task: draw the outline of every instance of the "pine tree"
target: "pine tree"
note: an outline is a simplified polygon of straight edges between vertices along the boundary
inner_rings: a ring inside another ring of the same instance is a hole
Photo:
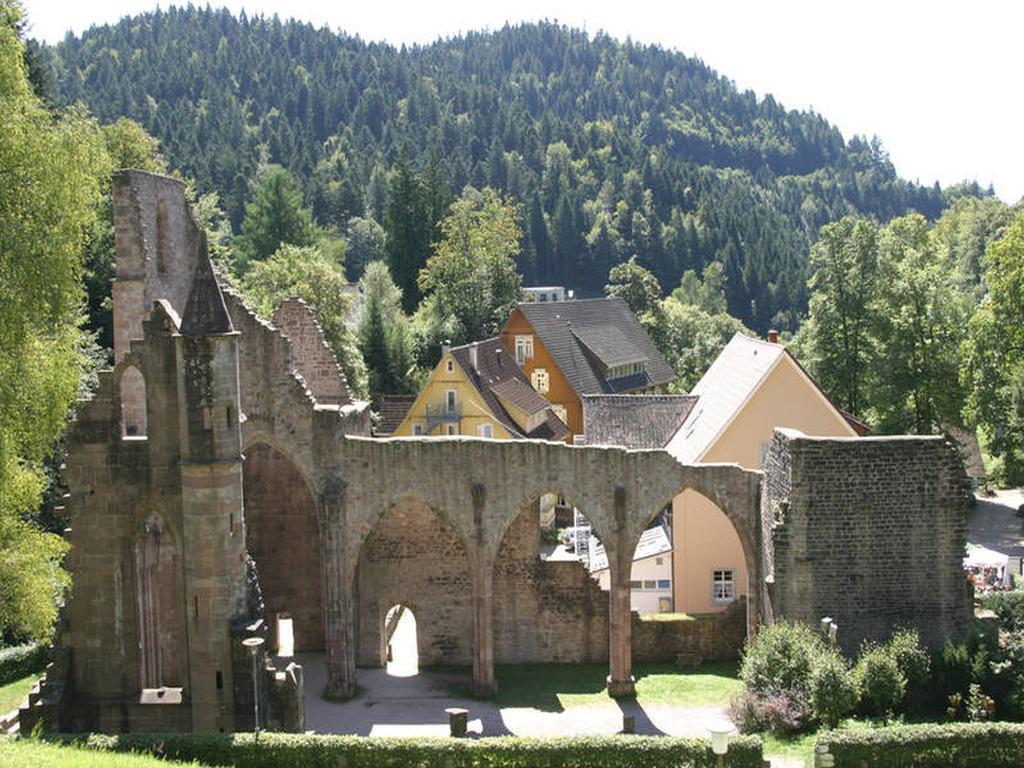
[[[316,231],[310,210],[303,206],[302,194],[290,173],[283,168],[271,165],[266,167],[258,178],[252,201],[247,204],[239,238],[237,258],[240,272],[244,272],[252,261],[265,259],[278,251],[282,245],[308,246],[314,242]]]

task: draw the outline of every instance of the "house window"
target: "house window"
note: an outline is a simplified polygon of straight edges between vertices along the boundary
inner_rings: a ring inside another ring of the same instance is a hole
[[[419,436],[423,436],[423,425],[419,423],[413,424],[413,435]]]
[[[551,407],[552,410],[559,419],[565,424],[567,424],[567,414],[566,410],[564,406],[560,404],[552,404]]]
[[[730,569],[712,570],[712,601],[716,603],[723,603],[732,602],[735,598],[735,586],[734,571]]]
[[[489,423],[479,425],[477,429],[477,433],[479,437],[489,438],[493,438],[493,434],[492,425]]]
[[[636,580],[632,580],[630,583],[630,589],[642,589],[642,581]]]
[[[447,427],[447,435],[457,435],[457,429],[456,425],[450,424]]]
[[[658,580],[658,589],[671,589],[671,581],[667,579],[663,580]]]
[[[456,397],[456,390],[446,390],[446,414],[452,414],[456,413],[456,408],[457,404]]]
[[[663,558],[659,557],[655,559],[655,563],[658,567],[659,566],[663,565]]]
[[[642,583],[644,584],[644,589],[656,589],[656,580],[646,580]]]
[[[523,365],[526,360],[533,357],[533,339],[532,335],[517,335],[515,338],[515,347],[516,361],[519,366]]]
[[[640,374],[646,369],[643,363],[632,363],[627,365],[613,366],[607,369],[606,378],[610,380]]]
[[[763,468],[765,460],[767,456],[769,444],[767,441],[762,441],[760,444],[760,466]]]
[[[448,359],[446,362],[446,369],[448,373],[452,373],[454,370],[454,364],[452,359]]]
[[[546,368],[535,368],[531,374],[531,383],[535,390],[542,394],[547,394],[549,391],[549,375]]]

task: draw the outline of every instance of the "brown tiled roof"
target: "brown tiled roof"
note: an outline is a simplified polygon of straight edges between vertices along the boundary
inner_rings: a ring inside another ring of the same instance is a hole
[[[954,442],[963,461],[967,477],[984,479],[986,476],[983,464],[980,446],[976,431],[947,424],[945,431]]]
[[[380,419],[377,434],[381,436],[391,435],[400,426],[416,399],[416,395],[381,395],[379,413]]]
[[[451,354],[466,374],[468,380],[478,392],[493,415],[513,436],[535,439],[564,440],[569,434],[567,427],[551,414],[543,424],[529,434],[524,434],[520,427],[502,405],[494,390],[507,382],[516,381],[528,388],[534,393],[535,397],[547,402],[541,395],[533,390],[525,376],[516,363],[513,355],[506,350],[498,336],[471,344],[452,348]],[[528,396],[517,387],[519,397],[525,401]],[[539,411],[526,409],[534,414]],[[475,347],[475,365],[473,351]],[[532,403],[534,396],[529,396]]]
[[[577,395],[606,394],[666,384],[677,378],[675,372],[659,352],[625,302],[620,297],[559,302],[526,302],[517,305]],[[607,367],[642,361],[645,368],[644,373],[624,379],[608,381],[603,374]]]
[[[589,445],[612,445],[636,449],[659,449],[664,447],[683,423],[697,401],[698,397],[687,395],[592,395],[582,397],[584,421],[584,442]]]

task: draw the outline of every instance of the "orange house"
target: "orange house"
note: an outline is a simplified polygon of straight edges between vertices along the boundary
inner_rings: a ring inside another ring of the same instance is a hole
[[[521,302],[512,313],[500,333],[500,338],[535,389],[550,401],[552,409],[568,427],[573,436],[583,434],[583,413],[581,397],[600,394],[649,394],[661,392],[675,377],[675,372],[658,351],[623,299],[610,298],[553,302]]]

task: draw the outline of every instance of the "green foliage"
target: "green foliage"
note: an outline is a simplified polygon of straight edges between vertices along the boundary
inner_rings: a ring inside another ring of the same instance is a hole
[[[837,652],[825,652],[817,661],[812,669],[810,679],[810,689],[812,710],[815,718],[829,728],[835,728],[840,721],[854,710],[861,698],[857,679],[846,660]]]
[[[348,323],[352,310],[352,300],[346,289],[348,284],[341,266],[328,258],[317,248],[284,245],[268,259],[253,263],[241,280],[240,288],[253,309],[269,318],[286,299],[296,296],[306,301],[313,310],[328,345],[334,353],[345,374],[350,389],[356,397],[367,397],[367,372],[353,332]]]
[[[605,293],[609,296],[622,298],[637,317],[647,314],[656,313],[661,295],[661,287],[656,277],[648,270],[638,264],[635,255],[627,261],[612,268],[609,273],[609,282],[605,287]]]
[[[1024,314],[1024,212],[1020,212],[1003,237],[989,247],[983,260],[989,294],[971,320],[968,340],[964,344],[961,380],[968,393],[966,411],[969,420],[980,425],[991,451],[1000,459],[1003,476],[995,480],[1012,485],[1024,483],[1024,323],[1020,322]]]
[[[756,693],[765,693],[775,691],[808,691],[812,669],[827,649],[819,632],[805,624],[780,621],[771,626],[761,628],[745,645],[740,673],[747,690]]]
[[[515,259],[519,254],[521,233],[517,221],[517,208],[511,200],[501,198],[490,188],[477,195],[464,196],[451,205],[450,214],[440,222],[442,238],[419,275],[418,284],[421,291],[433,300],[433,309],[442,317],[451,317],[454,323],[453,343],[465,343],[495,335],[521,297],[521,277],[516,269]]]
[[[741,321],[724,312],[712,314],[695,305],[681,303],[673,295],[660,302],[660,311],[649,319],[642,318],[648,331],[666,359],[676,372],[678,378],[674,385],[677,391],[689,392],[736,333],[753,334]]]
[[[0,648],[0,687],[19,679],[42,671],[48,662],[48,654],[45,646],[37,643],[29,643],[22,645]]]
[[[395,286],[385,261],[377,260],[367,265],[359,285],[363,298],[357,329],[359,346],[369,374],[369,391],[372,399],[376,404],[380,394],[400,394],[414,391],[411,330],[401,307],[401,291]]]
[[[947,768],[954,765],[963,768],[1016,768],[1024,763],[1024,725],[1005,723],[960,723],[952,724],[899,725],[885,728],[829,731],[818,738],[818,744],[827,746],[838,768],[888,768],[892,766],[913,766],[917,768]]]
[[[281,166],[269,165],[262,169],[255,182],[252,200],[246,204],[245,213],[237,243],[239,269],[244,272],[252,261],[263,260],[279,251],[282,245],[305,246],[312,245],[317,237],[310,209],[303,207],[302,193],[291,174]]]
[[[879,647],[869,649],[862,653],[857,663],[856,670],[857,681],[862,693],[864,703],[873,714],[889,717],[894,714],[903,701],[907,682],[894,655],[884,648]]]
[[[63,741],[93,749],[150,754],[156,752],[171,760],[195,760],[208,765],[231,765],[249,768],[277,768],[285,764],[297,768],[344,765],[353,768],[375,768],[407,766],[422,768],[622,768],[633,766],[671,765],[712,768],[718,764],[707,740],[667,737],[619,736],[537,739],[508,737],[476,739],[412,739],[266,733],[256,738],[250,734],[127,734],[116,736],[97,735],[66,737]],[[762,742],[753,737],[732,738],[724,765],[733,768],[762,768]]]
[[[915,630],[902,629],[896,632],[884,646],[885,650],[892,655],[900,671],[906,680],[908,686],[922,685],[927,682],[931,669],[931,661],[928,653],[921,644],[919,633]]]
[[[982,597],[981,606],[996,613],[1003,628],[1008,631],[1017,628],[1024,628],[1024,589],[1017,589],[1010,591],[994,591]]]
[[[264,160],[284,166],[298,179],[320,225],[344,232],[349,217],[372,217],[387,229],[390,266],[410,314],[417,304],[415,277],[429,255],[430,230],[444,217],[444,190],[490,186],[525,206],[520,270],[531,283],[568,284],[582,296],[599,294],[609,269],[634,254],[665,286],[676,285],[684,272],[717,260],[725,270],[728,311],[762,334],[771,323],[792,331],[806,308],[806,249],[820,227],[851,212],[883,221],[916,210],[934,219],[948,202],[939,189],[904,182],[876,141],[844,140],[839,130],[814,113],[787,110],[771,97],[755,98],[697,60],[674,52],[546,23],[509,26],[491,33],[471,33],[418,48],[400,49],[277,18],[237,17],[222,9],[188,7],[152,12],[73,36],[42,52],[53,65],[56,98],[67,105],[81,99],[103,122],[130,116],[159,138],[173,166],[195,180],[200,193],[218,191],[233,228],[241,223],[248,181]],[[402,180],[400,153],[408,143],[408,163],[418,165],[425,190],[419,193]],[[389,202],[389,185],[400,200]]]
[[[8,640],[46,638],[56,614],[56,605],[68,582],[60,564],[68,545],[58,536],[42,532],[25,518],[39,506],[47,482],[41,465],[53,450],[78,389],[86,357],[81,353],[87,342],[78,326],[83,303],[81,250],[95,217],[104,181],[109,172],[109,160],[99,128],[79,108],[53,115],[33,94],[25,70],[22,45],[16,34],[21,7],[10,0],[0,0],[0,17],[9,21],[0,25],[0,297],[0,636]]]
[[[346,231],[346,271],[350,280],[359,280],[363,275],[364,270],[371,262],[386,259],[385,236],[384,229],[372,218],[353,217],[349,219]]]

